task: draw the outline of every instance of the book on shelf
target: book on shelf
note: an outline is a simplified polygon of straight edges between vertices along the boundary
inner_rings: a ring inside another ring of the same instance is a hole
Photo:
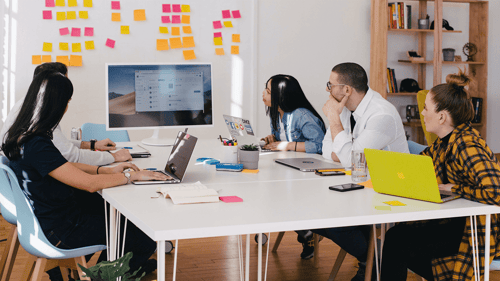
[[[398,90],[397,82],[394,69],[388,68],[387,67],[387,72],[388,92],[391,93],[396,93],[400,92]]]
[[[404,2],[389,2],[388,5],[388,22],[389,28],[394,29],[411,29],[411,5],[408,5]]]

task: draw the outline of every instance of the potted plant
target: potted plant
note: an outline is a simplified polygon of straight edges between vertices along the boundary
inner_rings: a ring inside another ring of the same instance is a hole
[[[86,275],[86,277],[90,277],[94,281],[116,281],[118,277],[121,277],[121,281],[139,281],[146,274],[144,273],[140,276],[134,276],[139,272],[140,268],[131,274],[128,271],[130,270],[129,266],[129,262],[133,255],[132,252],[129,252],[120,258],[113,261],[103,261],[89,268],[88,269],[79,264],[78,265],[81,269]]]
[[[246,169],[258,169],[259,153],[259,148],[257,145],[253,144],[248,144],[246,145],[242,145],[239,150],[239,160],[240,164],[243,164],[243,168]]]

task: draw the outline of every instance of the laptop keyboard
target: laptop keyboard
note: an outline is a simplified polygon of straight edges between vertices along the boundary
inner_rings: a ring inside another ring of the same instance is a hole
[[[172,181],[176,180],[171,176],[173,175],[170,175],[164,171],[160,170],[155,170],[157,171],[153,171],[156,172],[161,173],[167,176],[171,177],[173,178],[165,180],[166,181]]]

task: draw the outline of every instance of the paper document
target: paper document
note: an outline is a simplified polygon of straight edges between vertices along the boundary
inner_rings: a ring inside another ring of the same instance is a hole
[[[207,188],[207,187],[199,182],[192,184],[178,184],[174,186],[163,187],[159,187],[158,190],[164,198],[171,198],[174,204],[185,204],[202,203],[219,202],[218,192],[216,190]]]

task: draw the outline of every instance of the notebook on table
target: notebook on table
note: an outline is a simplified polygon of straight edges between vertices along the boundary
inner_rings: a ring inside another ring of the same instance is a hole
[[[280,159],[274,159],[275,162],[305,172],[312,172],[316,170],[338,169],[344,167],[339,163],[333,163],[327,162],[313,158],[284,158]]]
[[[365,154],[368,167],[374,190],[379,193],[437,203],[447,202],[451,200],[459,198],[460,196],[451,192],[444,191],[440,191],[438,185],[431,157],[426,156],[395,152],[371,149],[365,148]]]
[[[255,135],[249,120],[237,117],[227,115],[223,115],[227,128],[232,138],[237,140],[238,145],[253,144],[258,145],[261,152],[280,151],[278,150],[273,150],[265,149],[264,146],[263,141],[260,141]]]

